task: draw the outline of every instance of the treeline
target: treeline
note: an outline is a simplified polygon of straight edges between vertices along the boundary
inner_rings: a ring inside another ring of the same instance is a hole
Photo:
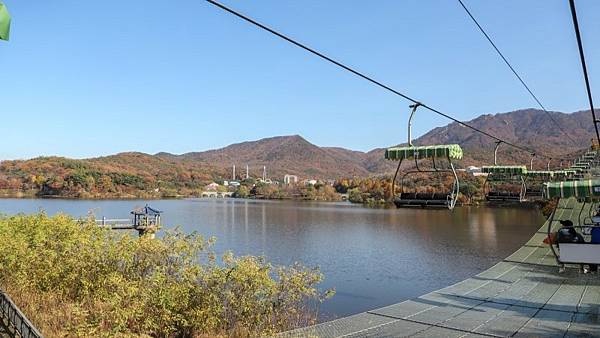
[[[337,180],[334,185],[335,190],[341,194],[347,194],[349,201],[356,203],[360,203],[372,205],[385,204],[392,201],[391,177],[373,177],[369,178],[346,178]],[[403,188],[405,192],[417,192],[421,193],[432,192],[449,192],[454,181],[453,177],[446,175],[434,175],[418,174],[405,177]],[[483,186],[485,178],[481,177],[475,177],[465,173],[459,172],[460,189],[459,202],[463,204],[468,204],[477,202],[483,200]],[[396,182],[395,191],[396,194],[400,193],[402,187],[399,178]]]
[[[216,168],[197,162],[190,162],[175,160],[139,153],[124,153],[116,155],[92,159],[78,160],[56,157],[42,157],[29,160],[0,161],[0,197],[51,197],[74,198],[163,198],[200,196],[206,186],[227,174]],[[268,199],[292,199],[326,201],[336,201],[341,199],[341,194],[346,194],[351,202],[369,204],[383,204],[391,200],[390,177],[372,177],[368,178],[340,178],[332,185],[321,182],[314,184],[269,184],[251,179],[242,181],[239,187],[220,187],[234,192],[234,197]],[[404,183],[405,190],[420,192],[449,191],[453,181],[451,176],[415,175],[407,177]],[[460,203],[470,203],[482,199],[483,178],[474,177],[463,172],[459,173],[461,185]],[[398,181],[396,192],[400,192],[400,186]]]
[[[341,200],[341,195],[337,193],[333,186],[323,183],[317,183],[313,185],[306,185],[302,183],[290,184],[270,184],[256,181],[252,179],[245,179],[234,193],[234,197],[241,198],[274,199],[293,199],[300,200],[323,201],[337,201]]]
[[[0,163],[0,194],[4,196],[23,196],[85,198],[153,198],[197,195],[218,173],[216,169],[196,164],[185,164],[139,153],[124,153],[118,155],[86,160],[76,160],[58,157],[43,157],[27,160],[4,161]]]

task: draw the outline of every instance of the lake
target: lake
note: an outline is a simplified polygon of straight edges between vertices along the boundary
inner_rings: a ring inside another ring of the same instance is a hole
[[[374,209],[348,203],[327,203],[217,199],[154,200],[61,200],[39,199],[0,199],[0,212],[6,214],[31,213],[43,210],[50,214],[64,212],[77,217],[84,216],[91,211],[99,218],[127,218],[134,207],[148,204],[163,211],[163,224],[168,227],[179,226],[186,232],[197,231],[206,237],[217,236],[215,249],[219,254],[230,249],[236,254],[264,255],[274,264],[290,264],[297,261],[309,266],[319,266],[326,277],[322,289],[334,287],[337,294],[322,305],[321,321],[349,315],[388,305],[444,287],[479,273],[506,257],[525,243],[544,221],[538,210],[523,208],[456,207],[455,211],[414,209]]]

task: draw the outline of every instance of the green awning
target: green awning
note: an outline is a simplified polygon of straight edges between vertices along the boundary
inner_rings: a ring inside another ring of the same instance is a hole
[[[385,159],[392,160],[401,160],[415,158],[419,159],[432,158],[439,158],[462,159],[463,155],[462,148],[457,144],[452,144],[450,145],[443,145],[421,146],[393,147],[386,150],[385,155]]]
[[[11,18],[5,5],[1,2],[0,3],[0,40],[4,40],[8,41],[9,39]]]
[[[593,180],[584,180],[570,181],[552,182],[544,183],[544,188],[546,192],[546,196],[549,198],[567,198],[571,197],[600,199],[600,181],[598,178]]]
[[[527,170],[526,166],[483,166],[482,168],[482,172],[485,173],[492,174],[515,175],[525,175],[527,174]]]
[[[526,176],[530,177],[543,178],[550,178],[554,177],[554,171],[527,171],[526,174]]]

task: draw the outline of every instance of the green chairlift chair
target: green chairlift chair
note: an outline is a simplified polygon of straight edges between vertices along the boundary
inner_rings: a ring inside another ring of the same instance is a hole
[[[527,188],[525,182],[525,176],[527,172],[526,166],[502,165],[498,165],[498,150],[503,141],[498,141],[495,146],[494,153],[494,166],[482,166],[482,173],[488,174],[483,186],[483,192],[488,202],[493,203],[520,202],[524,201]],[[516,189],[506,189],[507,185]]]
[[[496,165],[492,166],[482,166],[482,172],[488,174],[483,187],[486,200],[490,202],[521,202],[525,201],[527,189],[525,178],[528,172],[526,166],[517,166]],[[505,186],[508,185],[516,189],[503,189],[502,186]]]
[[[581,216],[587,203],[592,203],[590,210],[591,215],[595,205],[600,202],[600,179],[587,179],[589,180],[549,182],[544,185],[545,195],[548,199],[575,198],[582,203],[579,215],[579,224],[574,226],[580,233],[589,237],[586,243],[550,243],[550,247],[559,265],[572,263],[573,264],[600,264],[600,222],[594,222],[594,216],[590,217],[590,222],[587,224],[581,221]],[[556,210],[556,208],[552,213],[548,222],[547,235],[551,236]]]
[[[385,153],[385,158],[389,160],[398,161],[398,165],[391,183],[391,190],[395,205],[399,208],[408,207],[445,207],[451,210],[455,207],[460,189],[458,177],[454,165],[452,161],[462,159],[464,153],[458,144],[441,145],[417,146],[412,145],[412,119],[419,104],[409,106],[413,109],[409,117],[408,130],[408,146],[394,147],[387,149]],[[406,191],[406,184],[405,180],[407,176],[420,174],[439,175],[451,175],[454,181],[450,191],[429,193],[410,192]],[[414,160],[415,167],[414,169],[401,172],[401,166],[404,160]],[[421,160],[431,160],[432,166],[425,169],[420,163]],[[400,173],[400,192],[396,195],[395,186]],[[447,162],[447,166],[440,165]]]

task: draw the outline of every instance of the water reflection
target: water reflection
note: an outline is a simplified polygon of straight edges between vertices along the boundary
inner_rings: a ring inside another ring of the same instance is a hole
[[[220,253],[230,249],[237,254],[265,255],[276,264],[289,264],[298,261],[310,266],[320,266],[326,277],[323,288],[335,287],[338,295],[323,305],[323,319],[356,313],[387,305],[437,289],[471,276],[490,266],[507,256],[529,239],[543,221],[537,211],[522,209],[458,208],[451,212],[445,210],[397,209],[370,209],[345,203],[304,203],[244,200],[205,200],[191,199],[148,201],[151,205],[164,211],[163,222],[171,226],[180,225],[184,231],[198,231],[207,237],[217,236],[215,249]],[[61,211],[77,216],[85,216],[89,210],[108,218],[123,218],[136,206],[144,205],[147,201],[82,201],[60,200],[0,200],[0,213],[35,212],[41,208],[52,214]]]

